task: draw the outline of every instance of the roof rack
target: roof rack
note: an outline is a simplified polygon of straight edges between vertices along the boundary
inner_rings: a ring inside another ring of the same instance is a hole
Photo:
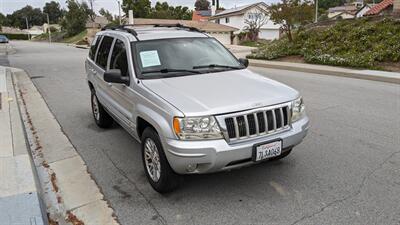
[[[130,27],[135,26],[130,24],[126,24],[124,25],[110,26],[106,26],[100,30],[103,30],[101,31],[110,30],[116,30],[125,31],[131,34],[139,41],[137,32],[132,28],[127,28]]]
[[[184,25],[179,23],[175,23],[177,24],[151,24],[155,26],[153,27],[165,27],[169,28],[174,27],[184,29],[188,29],[190,31],[203,33],[206,32],[195,27],[187,26]]]

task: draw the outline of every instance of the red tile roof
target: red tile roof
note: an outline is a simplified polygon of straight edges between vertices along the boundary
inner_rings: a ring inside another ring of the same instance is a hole
[[[192,19],[194,21],[208,21],[209,16],[202,16],[200,12],[194,10],[193,12]]]
[[[370,10],[366,12],[365,16],[367,16],[376,15],[380,13],[384,10],[392,5],[393,5],[394,0],[383,0],[381,3],[377,4],[370,9]]]

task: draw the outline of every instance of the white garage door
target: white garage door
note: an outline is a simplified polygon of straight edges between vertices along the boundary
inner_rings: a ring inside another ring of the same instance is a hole
[[[214,32],[213,33],[209,33],[210,35],[220,41],[222,44],[227,45],[231,45],[231,37],[229,32],[224,33],[222,32],[217,32],[219,33]]]
[[[268,40],[279,39],[279,30],[277,29],[261,29],[260,33],[259,38]]]

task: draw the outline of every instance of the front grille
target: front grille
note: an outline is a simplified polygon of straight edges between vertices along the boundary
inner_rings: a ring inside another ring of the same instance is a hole
[[[262,110],[242,115],[229,117],[225,118],[226,128],[229,139],[243,139],[249,137],[259,136],[273,133],[286,128],[289,127],[289,116],[290,111],[288,106],[281,107],[267,110]]]

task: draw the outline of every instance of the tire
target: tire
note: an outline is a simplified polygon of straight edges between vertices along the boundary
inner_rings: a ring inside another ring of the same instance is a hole
[[[276,157],[270,159],[270,161],[277,161],[282,159],[286,157],[291,153],[292,149],[292,148],[286,151],[280,155]]]
[[[91,96],[92,113],[95,121],[98,127],[103,128],[110,128],[113,124],[113,118],[106,112],[104,108],[98,100],[98,99],[94,91],[92,91]]]
[[[156,131],[152,127],[147,127],[144,131],[141,138],[142,158],[145,173],[148,181],[155,191],[162,193],[166,193],[171,192],[178,188],[181,178],[182,177],[174,172],[170,166],[166,157],[159,137]],[[155,167],[159,168],[159,173],[154,170],[154,166]],[[151,152],[159,154],[158,156],[151,153]]]

